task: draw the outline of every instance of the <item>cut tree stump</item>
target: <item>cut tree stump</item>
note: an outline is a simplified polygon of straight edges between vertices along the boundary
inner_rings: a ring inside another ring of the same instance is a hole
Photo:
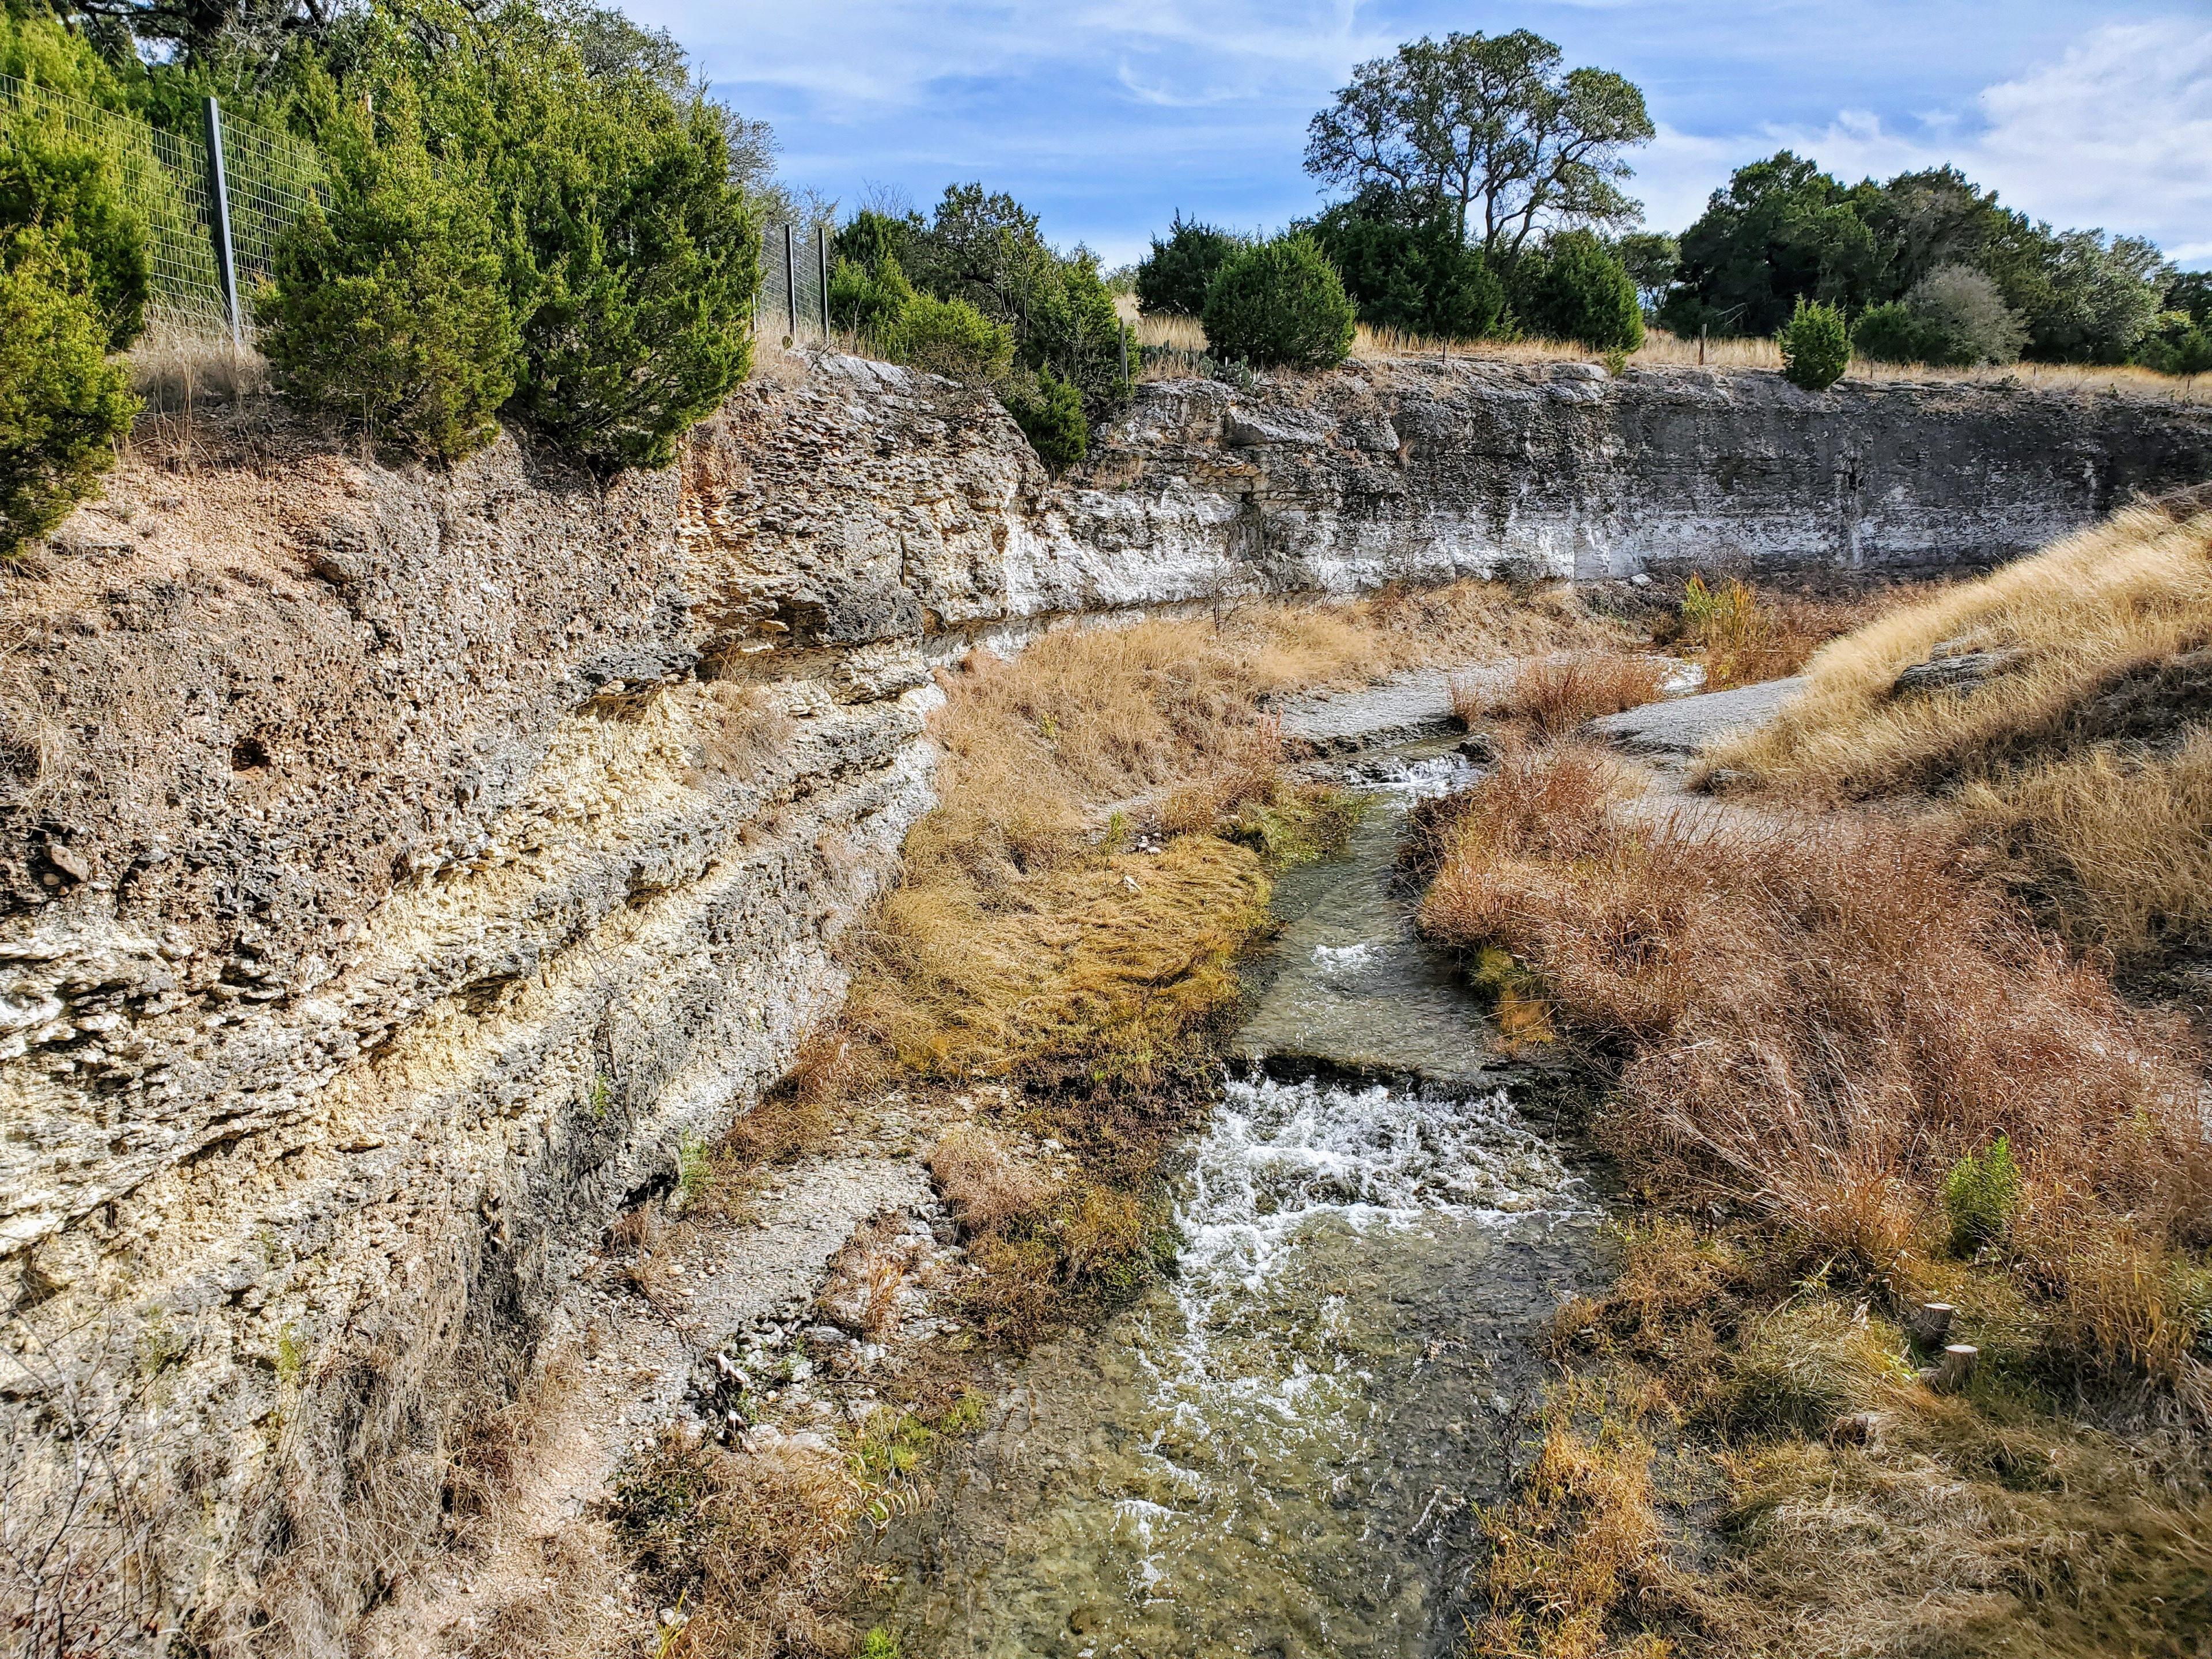
[[[1938,1393],[1953,1393],[1964,1387],[1972,1374],[1978,1357],[1978,1347],[1965,1344],[1952,1344],[1944,1348],[1942,1361],[1936,1367],[1930,1384]]]

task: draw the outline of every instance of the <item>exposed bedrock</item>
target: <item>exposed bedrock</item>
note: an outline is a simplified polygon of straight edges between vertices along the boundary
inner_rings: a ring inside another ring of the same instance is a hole
[[[930,662],[969,642],[1098,610],[1479,574],[1623,574],[1651,562],[1923,565],[2000,559],[2083,523],[2128,496],[2212,477],[2212,416],[2187,407],[1979,387],[1890,385],[1806,398],[1770,376],[1448,365],[1340,374],[1243,393],[1212,382],[1147,385],[1076,478],[1050,482],[994,402],[852,360],[823,361],[799,385],[750,385],[693,436],[678,468],[605,483],[536,458],[512,438],[447,474],[380,465],[278,428],[191,460],[135,459],[35,563],[0,584],[0,1248],[15,1284],[0,1363],[11,1537],[66,1533],[76,1565],[41,1569],[83,1618],[137,1620],[142,1646],[181,1621],[205,1647],[326,1652],[440,1527],[441,1448],[459,1413],[512,1390],[562,1312],[580,1254],[787,1068],[801,1036],[844,994],[836,940],[890,875],[907,827],[930,803]]]

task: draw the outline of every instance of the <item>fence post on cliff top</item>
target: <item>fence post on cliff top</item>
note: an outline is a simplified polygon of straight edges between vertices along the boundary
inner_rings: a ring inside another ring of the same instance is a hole
[[[228,194],[221,116],[217,99],[210,95],[204,100],[204,114],[208,163],[209,217],[220,285],[234,349],[242,345],[242,326],[238,298],[234,256]]]
[[[793,229],[790,224],[787,223],[782,227],[783,258],[787,301],[787,343],[795,346],[798,337]]]
[[[829,268],[827,256],[827,233],[825,225],[817,223],[817,246],[819,307],[823,348],[827,349],[830,343],[830,322],[829,293]]]

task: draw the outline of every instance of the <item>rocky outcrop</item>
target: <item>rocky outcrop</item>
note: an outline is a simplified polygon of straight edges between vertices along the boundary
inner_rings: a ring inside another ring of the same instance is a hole
[[[1341,591],[1402,580],[1508,574],[1585,580],[1629,576],[1649,568],[1903,570],[1991,565],[2085,526],[2138,494],[2159,494],[2212,477],[2212,406],[1956,380],[1850,382],[1807,394],[1771,374],[1634,368],[1614,379],[1598,363],[1516,364],[1460,361],[1368,366],[1240,391],[1214,381],[1147,385],[1105,436],[1085,478],[1055,498],[1044,535],[1018,542],[1010,592],[1019,607],[1060,611],[1172,597],[1200,599],[1239,588]]]
[[[603,1231],[787,1068],[803,1033],[843,995],[836,941],[890,874],[907,828],[928,803],[932,658],[1076,612],[1482,574],[1617,574],[1665,562],[1899,565],[1996,559],[2084,522],[2127,494],[2212,473],[2212,422],[2201,410],[1904,384],[1804,397],[1771,377],[1459,364],[1364,370],[1239,390],[1206,381],[1145,386],[1079,477],[1053,483],[995,404],[894,369],[826,359],[795,384],[753,384],[693,435],[677,469],[605,483],[537,458],[513,439],[445,475],[378,465],[281,430],[242,430],[217,454],[141,455],[34,567],[0,576],[0,1249],[15,1284],[0,1362],[10,1537],[68,1540],[40,1591],[127,1649],[183,1626],[207,1647],[327,1652],[439,1524],[443,1439],[461,1413],[513,1389]]]

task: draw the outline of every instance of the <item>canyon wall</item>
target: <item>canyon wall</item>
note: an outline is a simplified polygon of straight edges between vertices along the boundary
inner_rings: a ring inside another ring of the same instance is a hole
[[[443,1444],[460,1416],[510,1393],[562,1314],[563,1288],[612,1222],[757,1097],[845,988],[836,941],[890,875],[905,830],[930,803],[931,662],[969,643],[1098,610],[1483,574],[1623,576],[1650,565],[1913,567],[1993,562],[2081,525],[2125,499],[2212,477],[2212,410],[1962,385],[1885,385],[1807,397],[1772,376],[1457,363],[1349,371],[1239,390],[1209,381],[1146,385],[1076,477],[1050,482],[996,403],[899,370],[832,358],[735,396],[665,474],[598,481],[534,455],[513,436],[447,474],[378,465],[268,422],[140,453],[33,562],[0,577],[0,1247],[15,1284],[0,1359],[11,1536],[57,1542],[0,1605],[37,1595],[125,1650],[185,1630],[204,1649],[327,1653],[440,1526]]]

